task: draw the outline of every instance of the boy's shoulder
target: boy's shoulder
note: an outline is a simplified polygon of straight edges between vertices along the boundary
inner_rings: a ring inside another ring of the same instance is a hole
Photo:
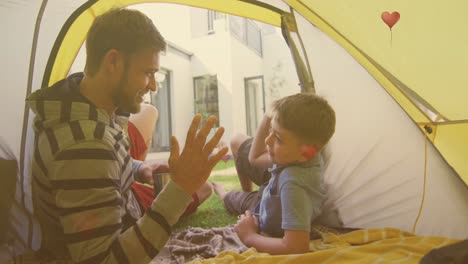
[[[292,182],[298,182],[304,184],[308,184],[312,180],[313,182],[315,178],[320,178],[322,170],[320,164],[314,164],[316,165],[308,166],[294,165],[288,166],[283,168],[279,175],[279,179],[281,183]]]
[[[306,175],[312,172],[319,171],[320,171],[323,165],[323,160],[321,156],[322,155],[317,155],[317,156],[310,160],[305,162],[300,163],[296,163],[285,166],[283,168],[281,172],[289,175],[306,174]]]
[[[306,177],[311,177],[315,175],[320,175],[322,168],[320,164],[313,164],[315,165],[308,166],[294,165],[288,166],[283,169],[280,174],[280,178],[287,177],[297,178]]]

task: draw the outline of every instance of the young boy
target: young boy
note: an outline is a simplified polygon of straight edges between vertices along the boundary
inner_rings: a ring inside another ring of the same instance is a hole
[[[213,183],[215,191],[223,201],[228,211],[234,214],[243,214],[235,226],[235,230],[244,244],[250,247],[255,247],[258,251],[273,254],[285,254],[304,253],[309,250],[309,241],[310,223],[321,213],[321,207],[326,195],[321,174],[321,160],[320,151],[333,135],[335,128],[335,113],[331,106],[321,97],[306,93],[300,93],[283,98],[274,102],[271,115],[265,115],[253,140],[245,136],[237,136],[232,143],[232,149],[236,162],[236,167],[244,192],[232,191],[227,193],[221,185]],[[251,180],[260,186],[257,192],[251,192]]]

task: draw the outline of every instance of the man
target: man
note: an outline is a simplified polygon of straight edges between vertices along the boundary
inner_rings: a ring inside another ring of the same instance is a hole
[[[221,127],[210,141],[204,142],[216,119],[212,116],[197,133],[197,129],[201,119],[200,115],[195,116],[189,129],[183,151],[179,155],[179,144],[175,137],[171,137],[171,151],[169,162],[173,178],[140,219],[141,212],[130,189],[133,179],[148,180],[157,165],[132,160],[128,154],[129,144],[123,132],[128,118],[118,113],[135,113],[139,111],[143,95],[150,90],[155,91],[157,87],[154,74],[159,70],[159,57],[166,45],[164,40],[149,18],[140,12],[124,9],[114,9],[96,18],[88,33],[86,44],[87,54],[85,73],[74,74],[50,87],[39,90],[28,98],[28,103],[36,114],[34,125],[36,135],[33,168],[33,197],[36,216],[40,222],[43,236],[41,252],[53,258],[80,263],[147,263],[156,256],[167,240],[171,232],[171,227],[178,219],[191,200],[191,196],[207,179],[213,167],[227,151],[226,147],[214,155],[209,156],[225,131]]]

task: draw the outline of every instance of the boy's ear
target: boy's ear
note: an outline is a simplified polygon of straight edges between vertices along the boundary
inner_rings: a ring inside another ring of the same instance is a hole
[[[302,155],[306,160],[310,160],[314,158],[318,150],[318,147],[315,145],[303,145],[301,148]]]

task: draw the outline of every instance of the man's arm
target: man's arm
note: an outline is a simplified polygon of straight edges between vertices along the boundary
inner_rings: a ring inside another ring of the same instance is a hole
[[[83,143],[62,151],[49,168],[50,181],[53,188],[55,203],[58,208],[60,224],[64,234],[65,243],[74,262],[101,263],[118,263],[122,262],[139,263],[147,263],[156,255],[166,242],[171,232],[170,228],[177,220],[192,198],[174,183],[170,183],[142,218],[133,226],[122,233],[123,225],[121,212],[125,210],[124,198],[120,178],[121,169],[111,149],[107,149],[103,144],[91,144]],[[90,153],[94,154],[96,159],[90,159]],[[129,173],[131,168],[127,168]]]
[[[226,147],[214,155],[210,155],[222,135],[224,130],[220,128],[212,139],[205,144],[206,137],[216,119],[211,117],[198,133],[197,130],[201,117],[197,115],[194,119],[187,135],[187,141],[180,155],[177,141],[173,136],[172,140],[170,161],[172,174],[172,179],[155,200],[150,208],[137,223],[122,233],[122,220],[121,213],[125,207],[121,183],[119,176],[132,177],[130,166],[122,173],[113,148],[103,144],[89,143],[82,143],[59,153],[56,159],[49,168],[49,174],[55,195],[55,202],[59,211],[60,224],[63,230],[66,245],[74,262],[83,263],[147,263],[156,256],[167,241],[171,232],[171,226],[175,224],[191,200],[191,194],[205,182],[214,166],[227,151]]]
[[[271,161],[267,152],[265,141],[269,134],[271,118],[268,114],[265,114],[258,128],[255,136],[252,143],[252,146],[249,153],[249,162],[253,165],[257,167],[264,168],[264,169],[269,168],[273,165]]]

